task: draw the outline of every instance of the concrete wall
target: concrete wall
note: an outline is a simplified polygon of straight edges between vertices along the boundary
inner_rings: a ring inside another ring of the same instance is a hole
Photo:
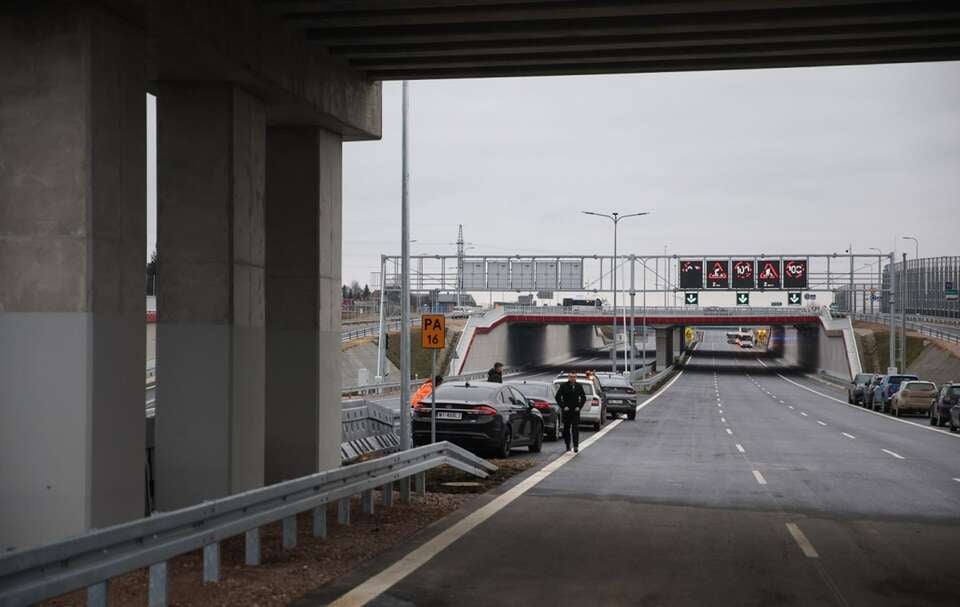
[[[790,327],[774,326],[770,327],[770,340],[768,350],[775,356],[782,359],[787,363],[805,372],[824,372],[839,379],[850,379],[850,373],[846,345],[842,331],[825,331],[821,325],[816,326]]]
[[[467,359],[462,368],[462,373],[471,373],[488,369],[497,361],[502,362],[509,367],[558,363],[577,355],[589,352],[603,344],[593,325],[530,324],[503,322],[487,333],[476,332],[467,355]]]

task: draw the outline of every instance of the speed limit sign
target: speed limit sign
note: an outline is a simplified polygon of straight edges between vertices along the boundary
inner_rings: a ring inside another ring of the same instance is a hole
[[[421,316],[421,344],[423,349],[443,349],[445,346],[445,316],[441,314],[425,314]]]

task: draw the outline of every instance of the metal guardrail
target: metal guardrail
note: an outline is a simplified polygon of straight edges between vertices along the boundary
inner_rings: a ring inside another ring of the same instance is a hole
[[[399,412],[379,404],[361,400],[344,403],[342,410],[342,426],[341,459],[343,463],[351,463],[366,455],[390,453],[399,450]]]
[[[940,328],[908,320],[905,323],[906,328],[917,333],[945,341],[956,343],[960,343],[960,330],[952,330],[945,327]],[[889,315],[853,313],[849,315],[852,319],[886,325],[889,323]],[[897,319],[897,327],[900,328],[900,321]]]
[[[341,335],[342,339],[342,344],[360,338],[379,335],[379,324],[376,325],[365,327],[361,329],[342,331]],[[401,327],[401,320],[395,320],[387,322],[386,331],[399,331]],[[415,326],[421,322],[420,317],[410,318],[410,326]]]
[[[399,390],[400,386],[400,382],[388,382],[390,383],[370,384],[343,388],[341,394],[342,397],[357,395],[380,394],[391,391]],[[445,376],[443,381],[465,381],[485,379],[487,376],[487,371],[483,371],[453,376]],[[503,372],[504,377],[520,372],[520,368],[505,368]],[[428,378],[411,380],[411,386],[419,386],[426,382]]]
[[[0,557],[0,607],[18,607],[86,588],[88,605],[103,606],[107,605],[107,582],[112,578],[145,567],[149,568],[148,605],[160,607],[167,604],[167,560],[194,550],[203,548],[203,578],[205,582],[218,582],[220,575],[220,541],[243,534],[245,538],[245,563],[252,566],[261,564],[260,527],[282,520],[282,543],[285,550],[296,546],[297,514],[312,511],[313,535],[325,538],[327,504],[338,502],[338,523],[350,524],[350,497],[361,494],[363,512],[373,513],[375,488],[383,488],[383,505],[391,505],[393,501],[393,483],[400,480],[401,500],[410,497],[410,476],[415,478],[416,491],[421,494],[425,491],[425,471],[446,464],[482,478],[496,470],[496,466],[448,442],[440,442],[351,466],[324,472],[99,530],[42,547],[14,552]]]

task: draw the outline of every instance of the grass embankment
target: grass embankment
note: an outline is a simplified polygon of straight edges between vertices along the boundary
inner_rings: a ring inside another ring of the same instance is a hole
[[[415,327],[410,330],[411,346],[411,372],[415,378],[422,378],[429,377],[431,373],[432,357],[433,350],[421,348],[421,331],[419,327]],[[446,344],[444,350],[437,350],[437,373],[446,375],[453,352],[462,331],[451,330],[448,326]],[[400,332],[389,333],[389,345],[387,353],[388,358],[398,369],[400,366]]]
[[[861,361],[865,372],[878,373],[885,373],[889,365],[889,330],[883,330],[873,329],[873,342],[872,347],[868,340],[858,335],[858,346],[861,351]],[[926,346],[924,338],[917,336],[907,335],[906,350],[907,368],[920,356]]]

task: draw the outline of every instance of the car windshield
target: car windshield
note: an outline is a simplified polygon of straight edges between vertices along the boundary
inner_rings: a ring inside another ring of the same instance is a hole
[[[949,388],[948,393],[951,396],[960,396],[960,385],[954,385]]]
[[[856,383],[861,384],[865,384],[870,382],[872,378],[872,374],[858,374],[855,379]]]
[[[489,400],[500,387],[478,386],[450,385],[441,385],[436,392],[437,399],[460,401],[480,401]]]
[[[903,382],[918,379],[913,376],[888,376],[888,383],[898,385]]]
[[[516,383],[518,384],[511,383],[510,385],[520,391],[524,396],[542,398],[552,396],[550,390],[549,386],[542,384],[526,384]]]
[[[932,382],[917,381],[910,381],[905,384],[905,389],[916,390],[935,390],[935,386]]]

